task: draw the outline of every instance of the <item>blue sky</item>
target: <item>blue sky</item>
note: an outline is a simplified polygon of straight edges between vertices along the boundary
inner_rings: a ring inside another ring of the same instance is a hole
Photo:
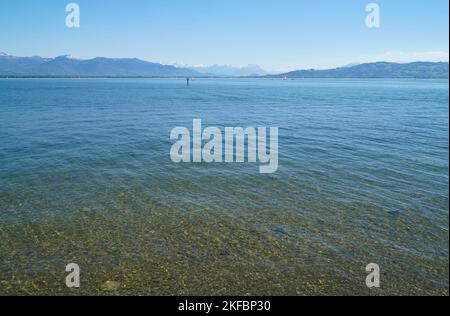
[[[0,0],[0,50],[13,55],[26,56],[38,55],[48,57],[70,54],[77,58],[108,57],[134,57],[167,64],[196,65],[225,64],[239,66],[257,64],[266,69],[275,71],[314,67],[323,68],[358,62],[381,60],[400,61],[423,60],[448,60],[448,0],[269,0],[77,0],[73,1],[57,0]],[[71,2],[79,3],[81,10],[81,26],[78,30],[65,27],[65,5]],[[366,13],[365,8],[369,2],[379,3],[381,10],[381,27],[369,29],[365,24]]]

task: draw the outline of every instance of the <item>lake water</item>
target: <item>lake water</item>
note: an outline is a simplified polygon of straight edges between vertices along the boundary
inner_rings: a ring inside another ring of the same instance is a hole
[[[192,81],[189,88],[183,79],[100,79],[84,80],[38,79],[20,80],[0,79],[0,294],[99,294],[288,295],[337,294],[368,295],[403,294],[448,294],[449,270],[449,95],[448,80],[323,80],[201,79]],[[259,174],[256,164],[174,164],[170,158],[170,131],[177,126],[191,127],[194,118],[202,119],[204,126],[279,126],[279,170],[274,174]],[[72,261],[81,267],[81,288],[67,289],[65,266]],[[366,265],[377,262],[381,270],[381,288],[369,290],[366,286]]]

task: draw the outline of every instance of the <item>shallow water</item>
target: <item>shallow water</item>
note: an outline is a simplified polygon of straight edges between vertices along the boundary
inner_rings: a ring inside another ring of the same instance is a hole
[[[408,294],[448,294],[449,128],[449,93],[447,80],[254,80],[234,79],[194,80],[188,88],[184,81],[175,79],[7,80],[0,81],[0,294],[100,294],[284,295],[337,294],[367,295]],[[279,168],[276,174],[261,175],[256,164],[173,164],[170,159],[170,130],[178,125],[192,128],[193,118],[202,118],[204,126],[278,126],[280,130]],[[81,266],[81,288],[69,290],[65,285],[65,266],[73,261]],[[369,290],[365,284],[365,266],[372,262],[379,264],[382,272],[380,289]]]

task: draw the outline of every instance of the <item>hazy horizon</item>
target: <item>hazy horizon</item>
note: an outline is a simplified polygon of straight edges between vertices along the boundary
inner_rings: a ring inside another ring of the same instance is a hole
[[[231,65],[227,64],[221,64],[217,63],[208,65],[203,64],[199,65],[184,65],[175,63],[171,64],[162,64],[165,65],[174,66],[180,68],[186,68],[196,70],[200,72],[203,68],[203,71],[208,71],[208,69],[215,67],[231,68],[235,70],[242,70],[248,68],[258,68],[268,74],[279,74],[285,72],[300,70],[310,70],[308,69],[324,70],[338,68],[350,67],[359,65],[367,63],[378,63],[387,62],[392,63],[405,64],[417,62],[444,62],[448,63],[450,61],[448,59],[436,60],[416,59],[418,60],[402,61],[376,60],[372,61],[362,62],[358,62],[350,63],[342,65],[337,65],[332,67],[312,68],[293,68],[289,70],[283,71],[279,71],[269,70],[265,69],[259,65],[255,64],[251,64],[240,66]],[[22,58],[38,57],[52,59],[60,57],[64,57],[71,58],[78,60],[87,60],[97,58],[122,59],[131,58],[135,58],[137,57],[116,57],[98,56],[90,58],[79,58],[70,54],[66,54],[57,56],[41,56],[37,55],[23,56],[19,56],[13,55],[7,52],[0,50],[0,55],[5,55]],[[146,62],[155,63],[155,61],[137,58],[138,59]]]

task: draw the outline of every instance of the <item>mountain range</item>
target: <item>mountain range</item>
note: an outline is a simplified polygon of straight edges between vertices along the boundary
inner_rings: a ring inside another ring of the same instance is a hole
[[[191,69],[206,75],[217,76],[233,77],[254,76],[263,76],[269,74],[263,69],[257,65],[250,65],[243,67],[235,67],[228,65],[220,65],[214,64],[216,65],[207,66],[189,67]]]
[[[100,57],[84,60],[73,58],[69,55],[52,58],[45,58],[37,56],[29,57],[17,57],[0,52],[0,77],[216,77],[247,77],[280,78],[449,78],[449,62],[424,62],[402,63],[380,62],[350,65],[326,70],[300,70],[274,75],[269,75],[257,65],[251,65],[240,68],[218,65],[188,68],[149,62],[134,58],[106,58]]]
[[[159,64],[136,59],[127,58],[115,59],[99,57],[87,60],[75,59],[68,55],[54,58],[30,57],[17,57],[8,55],[4,53],[0,53],[0,76],[23,76],[78,77],[180,77],[187,77],[200,76],[201,74],[191,69]]]
[[[276,75],[271,75],[268,77],[283,78],[449,78],[449,62],[421,62],[403,63],[381,62],[376,62],[374,63],[369,63],[353,65],[325,70],[316,70],[312,69],[308,70],[299,70]]]

